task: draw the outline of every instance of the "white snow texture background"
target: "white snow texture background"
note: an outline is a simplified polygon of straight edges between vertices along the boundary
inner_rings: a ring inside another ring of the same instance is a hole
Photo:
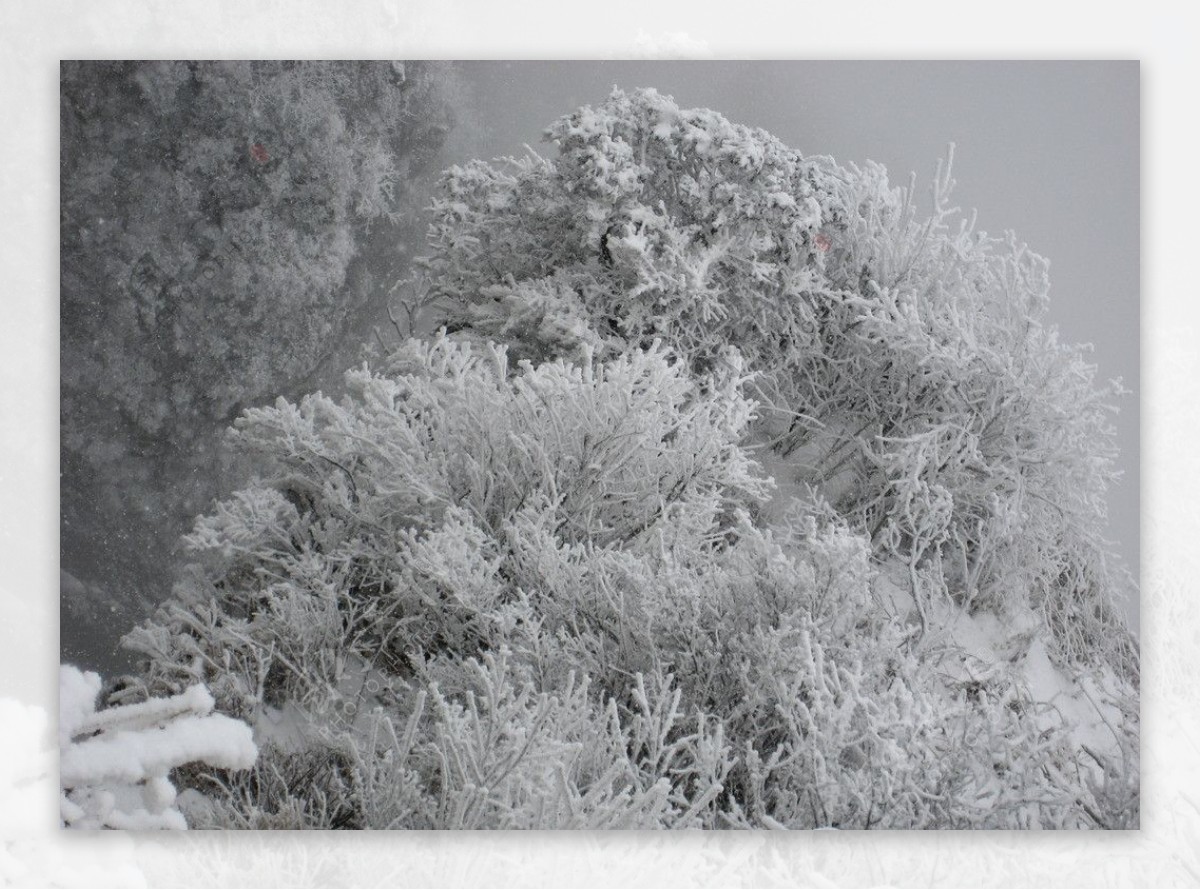
[[[253,834],[159,837],[132,835],[68,836],[58,833],[54,720],[57,655],[55,444],[57,423],[55,252],[57,58],[77,57],[456,56],[582,56],[668,53],[771,56],[1006,55],[1063,55],[1065,40],[1080,39],[1074,14],[1031,3],[1010,4],[967,43],[953,27],[929,28],[953,6],[928,2],[857,18],[870,3],[807,6],[765,29],[766,12],[747,5],[736,23],[670,3],[652,13],[632,4],[610,4],[610,14],[597,19],[594,6],[556,28],[541,28],[543,44],[530,52],[530,31],[494,7],[486,14],[466,3],[389,3],[352,15],[316,4],[268,4],[253,10],[234,3],[180,3],[170,14],[148,15],[144,4],[129,2],[99,8],[67,3],[4,7],[0,89],[7,124],[0,138],[0,169],[8,210],[1,221],[8,312],[0,334],[0,558],[5,568],[0,585],[0,884],[23,886],[212,886],[226,883],[304,886],[369,884],[512,885],[878,885],[1195,886],[1200,880],[1200,716],[1195,694],[1200,677],[1200,601],[1190,592],[1199,562],[1193,542],[1200,533],[1200,492],[1190,447],[1200,436],[1194,408],[1200,398],[1200,323],[1189,277],[1198,186],[1189,169],[1193,122],[1180,114],[1197,71],[1184,39],[1195,27],[1163,4],[1144,4],[1134,20],[1122,6],[1095,4],[1088,10],[1096,33],[1070,55],[1142,57],[1147,87],[1143,326],[1145,391],[1142,611],[1143,803],[1141,831],[1099,835],[962,834],[670,835],[541,834],[535,839],[495,835],[297,837]],[[523,20],[544,20],[552,4],[526,4]],[[891,42],[899,32],[915,42],[901,53]]]

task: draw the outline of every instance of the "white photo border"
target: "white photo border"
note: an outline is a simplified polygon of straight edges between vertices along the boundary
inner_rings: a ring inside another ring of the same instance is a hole
[[[1020,0],[989,8],[947,0],[885,3],[872,0],[714,3],[613,1],[569,6],[554,0],[367,2],[213,0],[80,2],[27,0],[0,5],[0,156],[3,316],[0,322],[0,884],[71,886],[1164,886],[1200,884],[1200,600],[1190,594],[1200,559],[1200,475],[1192,468],[1190,443],[1200,441],[1200,349],[1195,277],[1197,192],[1194,83],[1198,83],[1195,5],[1165,2],[1061,4]],[[1141,831],[1081,833],[528,833],[222,833],[171,835],[65,833],[58,830],[52,733],[56,707],[58,591],[58,62],[70,58],[394,58],[1116,58],[1141,60],[1143,89],[1142,476],[1143,809]]]

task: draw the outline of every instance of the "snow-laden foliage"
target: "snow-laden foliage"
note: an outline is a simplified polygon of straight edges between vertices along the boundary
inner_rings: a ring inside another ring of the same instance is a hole
[[[81,586],[101,586],[109,599],[90,621],[114,605],[127,607],[136,588],[164,585],[164,555],[219,491],[220,435],[242,408],[300,386],[335,352],[371,297],[371,284],[355,259],[370,230],[389,233],[392,246],[420,202],[419,173],[436,155],[450,123],[445,65],[326,62],[64,62],[61,81],[62,169],[61,247],[63,535],[65,568]]]
[[[1125,578],[1102,539],[1105,487],[1112,475],[1111,388],[1046,324],[1047,264],[1011,239],[993,240],[954,220],[949,169],[938,173],[929,215],[877,167],[843,168],[704,110],[686,111],[650,90],[570,114],[549,129],[556,156],[451,169],[436,202],[424,282],[407,308],[413,329],[438,318],[446,328],[430,339],[408,339],[348,376],[339,401],[318,393],[241,412],[229,440],[260,476],[198,519],[185,541],[193,563],[172,598],[124,640],[141,661],[124,694],[172,707],[207,688],[221,711],[252,725],[260,757],[249,771],[214,762],[174,769],[178,808],[192,826],[263,828],[1125,828],[1139,824],[1137,651],[1114,605]]]
[[[224,770],[248,770],[258,756],[249,726],[222,714],[212,714],[214,700],[202,685],[195,685],[177,695],[95,710],[102,684],[99,675],[64,664],[60,671],[59,767],[61,783],[60,809],[63,826],[78,829],[186,829],[186,820],[176,805],[176,789],[168,777],[170,769],[196,762]]]
[[[453,167],[444,178],[429,236],[428,285],[420,294],[452,331],[507,342],[514,355],[541,358],[618,354],[661,337],[699,374],[720,366],[734,346],[757,375],[751,390],[765,408],[754,434],[787,458],[786,480],[814,486],[878,549],[930,578],[922,598],[948,596],[970,608],[1037,609],[1042,613],[1059,657],[1095,666],[1111,663],[1136,683],[1138,654],[1114,603],[1132,586],[1103,541],[1106,487],[1114,475],[1110,404],[1120,387],[1099,385],[1082,349],[1063,343],[1045,318],[1048,295],[1047,263],[1011,238],[989,238],[950,206],[950,163],[937,172],[931,212],[920,211],[912,189],[894,189],[879,165],[840,167],[828,158],[804,156],[763,131],[740,126],[707,109],[685,110],[653,90],[614,93],[600,106],[582,108],[547,129],[556,155]]]
[[[234,435],[240,446],[269,454],[276,473],[267,485],[240,494],[200,521],[188,543],[206,564],[180,602],[166,605],[155,622],[131,635],[128,642],[151,658],[149,676],[156,691],[207,682],[223,707],[266,725],[277,718],[304,738],[297,755],[280,739],[278,756],[293,770],[301,762],[328,771],[326,753],[310,760],[308,728],[354,721],[369,703],[411,700],[420,692],[439,702],[437,688],[461,688],[467,663],[513,645],[546,646],[547,695],[574,672],[583,683],[587,662],[571,665],[572,652],[606,667],[592,681],[617,687],[644,658],[632,641],[652,604],[639,595],[639,578],[673,555],[716,551],[736,539],[745,505],[764,498],[770,485],[752,473],[752,461],[736,444],[752,414],[735,372],[698,382],[657,347],[603,364],[527,366],[513,377],[502,348],[479,351],[441,339],[404,348],[384,376],[363,371],[348,375],[352,395],[340,406],[321,396],[247,412]],[[327,781],[284,782],[291,793],[331,794]],[[268,739],[262,770],[272,764]]]
[[[1088,764],[1074,724],[1030,687],[1029,674],[996,657],[980,672],[977,653],[924,634],[876,564],[870,540],[813,498],[799,498],[770,529],[759,522],[772,489],[741,442],[755,419],[739,357],[728,351],[702,376],[657,342],[600,361],[584,346],[579,360],[510,364],[506,349],[439,338],[407,342],[382,369],[353,371],[340,404],[320,395],[245,412],[232,435],[237,446],[258,455],[266,476],[198,521],[188,543],[198,562],[175,598],[125,640],[142,658],[141,682],[156,696],[206,684],[222,709],[253,724],[261,755],[250,773],[180,770],[193,825],[254,828],[1078,827],[1126,823],[1132,798],[1111,737]],[[1114,737],[1127,738],[1128,727],[1111,714]],[[1121,695],[1095,688],[1104,708]]]

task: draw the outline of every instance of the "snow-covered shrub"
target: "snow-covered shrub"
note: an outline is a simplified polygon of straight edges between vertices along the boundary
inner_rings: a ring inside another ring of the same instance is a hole
[[[255,828],[920,828],[1127,827],[1138,824],[1137,652],[1113,603],[1123,579],[1100,535],[1113,455],[1108,400],[1082,355],[1045,325],[1046,263],[1011,240],[990,239],[952,220],[949,168],[938,174],[928,216],[877,167],[843,168],[704,110],[686,111],[654,92],[617,93],[552,125],[557,157],[451,169],[436,204],[428,259],[408,319],[435,308],[446,328],[348,374],[344,398],[311,395],[243,411],[229,439],[261,476],[199,518],[184,541],[194,562],[172,598],[124,641],[142,660],[134,690],[167,708],[185,706],[206,687],[221,710],[251,724],[260,756],[249,770],[218,762],[177,767],[178,805],[193,826]],[[145,799],[166,812],[166,786],[154,779]]]
[[[1034,605],[1044,611],[1061,657],[1094,665],[1112,661],[1131,680],[1138,678],[1137,651],[1113,603],[1130,586],[1101,537],[1115,450],[1109,418],[1115,386],[1099,386],[1081,348],[1062,343],[1045,318],[1048,295],[1047,263],[1013,239],[989,238],[950,206],[950,163],[935,178],[932,212],[919,212],[913,191],[893,188],[879,165],[840,167],[828,158],[804,156],[761,130],[735,125],[708,109],[685,110],[653,90],[615,91],[605,103],[566,115],[546,131],[556,156],[464,165],[446,172],[430,230],[426,293],[452,331],[509,342],[512,353],[533,358],[618,354],[661,337],[699,374],[721,366],[735,346],[756,376],[750,389],[764,407],[754,434],[789,459],[788,479],[819,488],[879,549],[938,580],[938,589],[975,608]]]
[[[735,362],[723,373],[698,380],[658,345],[604,362],[553,363],[510,369],[503,348],[476,349],[443,338],[406,344],[383,375],[364,370],[348,375],[350,394],[340,405],[320,395],[245,413],[233,436],[239,446],[265,456],[271,475],[199,520],[188,543],[200,562],[175,599],[126,641],[147,659],[145,678],[155,693],[206,682],[223,708],[255,722],[264,754],[257,771],[287,778],[234,779],[255,800],[240,811],[261,811],[264,787],[286,798],[266,805],[272,818],[285,811],[311,822],[360,822],[368,808],[360,799],[349,816],[339,800],[352,793],[348,770],[329,764],[374,763],[375,753],[361,751],[366,723],[382,731],[371,709],[382,707],[392,729],[407,724],[419,698],[431,702],[421,741],[425,746],[462,742],[442,725],[467,720],[444,695],[454,687],[458,706],[471,683],[460,676],[472,658],[482,664],[505,646],[521,651],[526,672],[537,669],[533,698],[514,688],[500,691],[530,707],[548,695],[579,696],[561,686],[571,674],[594,687],[595,726],[562,730],[562,745],[580,735],[618,733],[604,710],[606,698],[627,694],[635,665],[648,676],[661,667],[637,617],[649,611],[640,581],[654,582],[653,594],[664,598],[664,564],[703,565],[737,540],[747,506],[762,500],[770,488],[738,443],[752,415]],[[657,777],[642,788],[575,789],[580,802],[617,798],[639,808]],[[430,824],[461,818],[440,804]],[[428,769],[449,783],[441,757]],[[304,771],[320,762],[321,776]]]
[[[189,826],[176,804],[176,789],[169,776],[172,769],[196,762],[224,770],[246,770],[254,764],[257,754],[249,726],[222,714],[213,714],[214,700],[202,685],[193,685],[178,695],[95,710],[102,683],[98,675],[63,664],[60,673],[60,711],[59,734],[62,824],[76,829],[183,829]]]
[[[1082,824],[1082,780],[1067,773],[1077,752],[1064,725],[1036,721],[1034,709],[1004,706],[1022,696],[1019,676],[992,676],[986,692],[944,680],[954,656],[929,659],[930,641],[904,611],[882,608],[871,541],[826,507],[800,499],[770,528],[760,522],[771,487],[740,443],[754,416],[736,354],[702,377],[657,343],[610,358],[509,365],[505,349],[438,338],[407,343],[380,371],[356,370],[341,403],[319,395],[244,413],[232,441],[257,455],[265,476],[200,519],[187,543],[198,562],[175,598],[125,640],[142,658],[141,681],[157,696],[205,683],[223,709],[252,723],[261,756],[250,771],[180,770],[193,825],[242,828],[953,827]],[[1117,782],[1093,797],[1117,799]],[[1043,770],[1048,751],[1063,768]]]
[[[221,490],[221,434],[242,408],[296,389],[336,355],[375,297],[363,256],[369,238],[383,238],[388,249],[403,237],[420,237],[414,224],[422,197],[422,172],[437,154],[451,122],[451,72],[445,63],[234,61],[67,61],[61,70],[62,182],[61,235],[63,567],[80,581],[64,591],[64,603],[80,621],[86,617],[70,590],[102,588],[106,616],[114,605],[142,618],[133,593],[169,587],[169,555],[192,520]]]

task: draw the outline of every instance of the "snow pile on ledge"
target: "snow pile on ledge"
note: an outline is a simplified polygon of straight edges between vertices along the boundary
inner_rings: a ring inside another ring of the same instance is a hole
[[[1087,773],[1086,782],[1105,782],[1107,770],[1132,753],[1125,749],[1122,725],[1128,718],[1115,703],[1121,698],[1120,682],[1110,667],[1087,670],[1059,663],[1048,652],[1039,619],[1028,606],[1012,606],[1003,617],[988,609],[974,612],[947,599],[929,601],[925,606],[930,629],[925,640],[926,658],[935,661],[949,691],[990,679],[1004,678],[1022,704],[1036,711],[1038,728],[1046,733],[1062,729],[1080,756],[1078,768]],[[887,614],[916,626],[917,607],[901,566],[893,563],[882,566],[872,590]],[[1136,768],[1121,780],[1136,783]]]
[[[203,685],[192,686],[180,695],[96,711],[95,704],[101,688],[100,676],[64,664],[60,671],[60,712],[59,735],[61,788],[60,809],[62,823],[68,828],[161,829],[186,829],[186,820],[176,807],[176,789],[167,776],[172,767],[201,761],[215,768],[242,769],[252,767],[258,755],[249,725],[211,711],[215,701]]]

